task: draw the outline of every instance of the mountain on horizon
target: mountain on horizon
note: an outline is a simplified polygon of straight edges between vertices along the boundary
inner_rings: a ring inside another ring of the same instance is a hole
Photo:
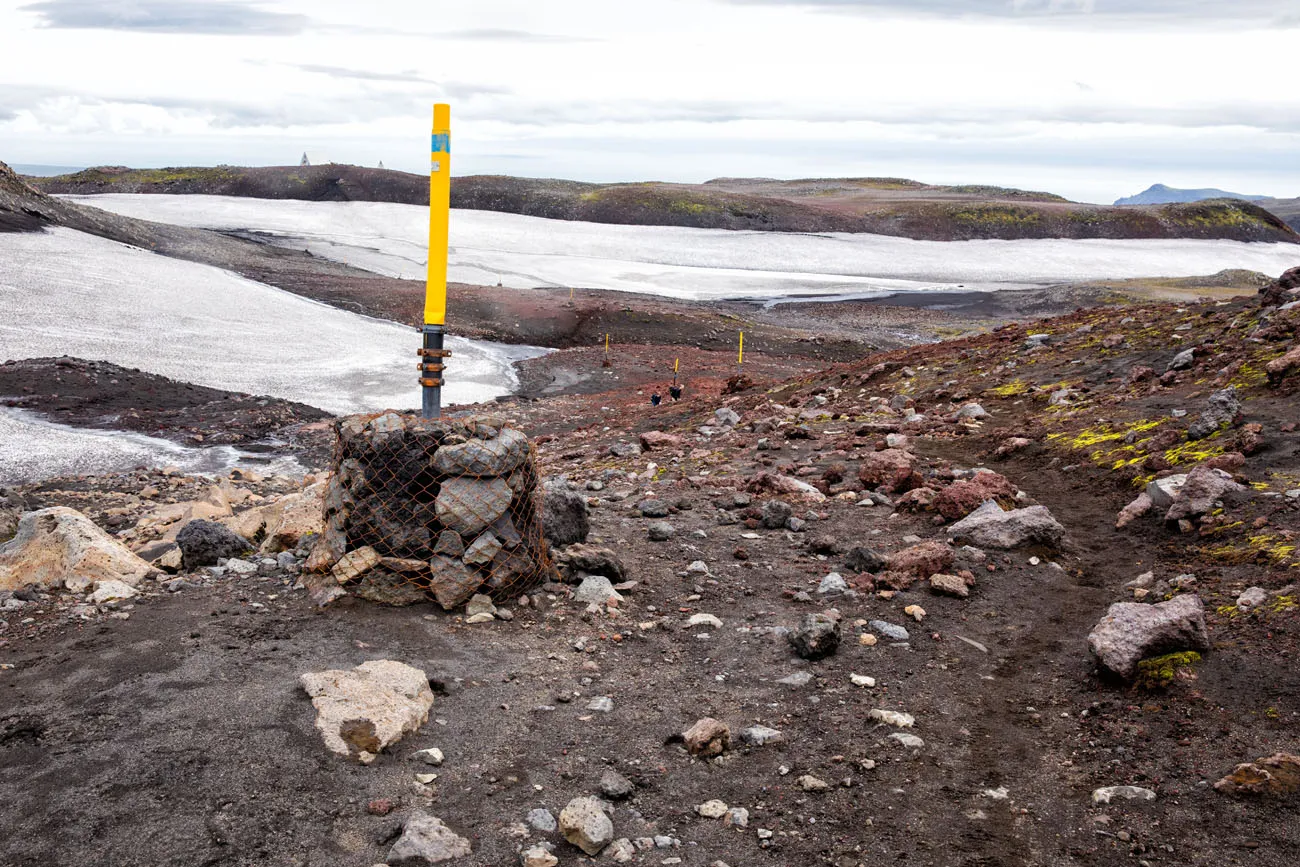
[[[1213,188],[1201,189],[1184,189],[1172,188],[1162,184],[1155,184],[1145,191],[1134,196],[1122,198],[1115,201],[1115,206],[1181,203],[1191,203],[1211,199],[1231,199],[1254,202],[1269,200],[1271,196],[1264,196],[1241,194]]]

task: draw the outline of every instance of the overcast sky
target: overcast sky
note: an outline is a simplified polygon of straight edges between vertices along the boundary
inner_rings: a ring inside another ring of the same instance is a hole
[[[1155,183],[1284,196],[1300,196],[1300,96],[1293,53],[1300,36],[1300,0],[452,0],[0,0],[0,161],[68,165],[290,164],[308,150],[342,162],[426,171],[430,103],[452,102],[455,174],[496,173],[598,180],[703,180],[718,176],[902,176],[937,183],[988,183],[1048,190],[1086,201],[1109,201]]]

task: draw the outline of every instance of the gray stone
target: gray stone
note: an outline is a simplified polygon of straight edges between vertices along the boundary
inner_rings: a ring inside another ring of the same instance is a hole
[[[845,559],[845,568],[857,573],[877,573],[888,567],[888,558],[881,554],[867,547],[858,546],[851,549]]]
[[[659,542],[666,541],[670,539],[674,536],[676,531],[672,524],[664,521],[657,521],[651,523],[648,528],[648,537],[650,541]]]
[[[1188,594],[1159,604],[1113,603],[1088,637],[1089,648],[1104,667],[1125,678],[1133,678],[1142,659],[1167,653],[1183,651],[1207,651],[1210,647],[1203,606],[1198,596]]]
[[[483,577],[467,568],[463,562],[442,556],[434,556],[430,562],[430,586],[438,603],[446,610],[452,610],[470,599],[483,583]]]
[[[1188,439],[1193,440],[1202,439],[1233,425],[1242,409],[1242,404],[1235,385],[1213,392],[1208,400],[1208,408],[1202,414],[1199,420],[1191,425],[1188,430]]]
[[[910,640],[910,633],[903,627],[880,620],[872,620],[867,624],[871,630],[892,641],[901,642],[905,642]]]
[[[810,614],[805,617],[799,627],[789,633],[787,639],[795,651],[800,657],[811,660],[822,659],[834,653],[838,648],[841,636],[839,622],[824,614]]]
[[[1194,349],[1190,348],[1179,353],[1167,364],[1167,371],[1181,370],[1189,368],[1193,365],[1195,360]]]
[[[726,427],[733,427],[740,423],[741,417],[734,410],[724,407],[716,410],[714,414],[716,422],[719,426]]]
[[[741,730],[739,734],[740,743],[751,746],[761,746],[772,744],[784,743],[785,737],[781,731],[760,725],[755,725]]]
[[[513,497],[513,491],[504,479],[494,479],[487,481],[471,478],[451,478],[443,481],[436,503],[437,519],[446,527],[459,533],[464,537],[475,536],[500,518],[507,510]]]
[[[660,500],[654,499],[647,499],[637,504],[637,508],[641,515],[647,518],[665,518],[669,516],[670,512],[668,504]]]
[[[491,529],[503,546],[508,549],[516,548],[523,540],[508,512],[491,525]]]
[[[1266,590],[1256,586],[1252,586],[1239,595],[1235,603],[1237,607],[1242,610],[1248,610],[1259,607],[1267,601],[1268,595]]]
[[[1245,489],[1233,480],[1230,474],[1222,470],[1201,465],[1196,467],[1188,474],[1184,483],[1174,495],[1168,511],[1165,516],[1165,521],[1175,521],[1197,518],[1210,512],[1214,508],[1216,501],[1228,493]]]
[[[585,542],[590,531],[589,507],[585,497],[580,492],[569,489],[567,482],[556,479],[544,483],[542,524],[544,536],[555,548]]]
[[[801,671],[776,680],[778,684],[789,686],[802,687],[807,685],[813,681],[813,675],[809,672],[805,671]]]
[[[822,595],[837,594],[842,594],[848,592],[850,588],[846,580],[839,573],[830,573],[821,580],[817,592]]]
[[[419,586],[411,582],[410,575],[391,572],[386,569],[372,569],[365,574],[359,583],[348,589],[352,594],[376,604],[401,607],[422,603],[428,600],[426,592]],[[418,560],[422,569],[427,569],[427,564]]]
[[[642,451],[641,447],[638,443],[620,442],[613,443],[609,448],[609,452],[612,456],[622,458],[638,456]]]
[[[536,830],[548,833],[557,830],[557,823],[555,818],[551,812],[544,808],[538,808],[529,812],[527,819],[528,824]]]
[[[249,542],[222,524],[205,520],[192,520],[181,529],[176,538],[176,542],[182,553],[182,568],[186,571],[194,571],[202,567],[217,565],[218,560],[237,557],[253,552],[253,547]]]
[[[463,556],[464,562],[469,565],[485,565],[491,562],[504,547],[491,531],[485,531],[480,535],[467,547]]]
[[[403,867],[434,864],[468,856],[472,853],[470,841],[456,834],[439,819],[416,810],[404,821],[402,834],[389,852],[386,863]]]
[[[454,558],[460,558],[465,553],[465,547],[462,537],[453,530],[443,530],[439,535],[434,548],[434,553]]]
[[[606,797],[616,800],[621,800],[629,797],[635,792],[635,785],[621,774],[611,768],[607,768],[602,774],[599,785],[600,790]]]
[[[442,446],[434,453],[433,466],[435,471],[447,477],[469,476],[476,477],[494,477],[506,475],[519,467],[528,456],[529,448],[527,437],[517,429],[505,428],[494,438],[487,440],[472,438],[460,444]]]
[[[1167,512],[1172,503],[1175,496],[1187,480],[1187,474],[1178,474],[1156,479],[1149,483],[1146,489],[1146,493],[1150,501],[1152,508],[1162,513]]]
[[[980,405],[976,403],[971,403],[963,406],[957,413],[958,419],[981,419],[988,416],[987,411]]]
[[[612,599],[621,601],[623,597],[615,590],[607,577],[599,575],[587,575],[575,591],[574,598],[578,603],[604,605]]]
[[[763,526],[768,529],[782,529],[786,527],[787,523],[793,515],[793,510],[789,503],[774,499],[764,503],[761,520]]]
[[[613,840],[614,834],[613,824],[602,808],[600,802],[594,797],[574,798],[562,811],[559,820],[559,828],[566,840],[589,855],[597,855]]]
[[[467,617],[474,617],[478,615],[486,615],[490,618],[494,617],[497,613],[497,609],[490,596],[483,594],[475,594],[466,605],[466,612]]]
[[[1031,544],[1038,544],[1053,547],[1059,546],[1064,536],[1064,529],[1044,506],[1036,506],[1004,512],[994,501],[989,501],[960,521],[950,526],[947,531],[951,540],[980,547],[1006,550]]]
[[[620,582],[626,579],[626,570],[620,558],[611,549],[587,544],[574,544],[555,552],[556,564],[568,574],[582,572],[594,575],[603,575],[611,580]]]

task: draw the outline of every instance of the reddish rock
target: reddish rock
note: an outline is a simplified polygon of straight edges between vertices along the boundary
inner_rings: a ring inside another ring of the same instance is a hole
[[[1206,461],[1205,465],[1213,469],[1218,469],[1230,472],[1235,472],[1243,467],[1246,461],[1245,456],[1239,452],[1230,452],[1214,457]]]
[[[385,816],[392,812],[395,807],[394,803],[390,799],[384,798],[378,798],[370,801],[367,806],[367,812],[376,816]]]
[[[705,757],[720,755],[730,746],[730,730],[726,724],[713,718],[705,718],[698,721],[682,735],[687,750],[693,755]]]
[[[1287,376],[1291,374],[1295,368],[1300,367],[1300,346],[1295,346],[1282,356],[1267,363],[1265,367],[1269,382],[1275,385]]]
[[[951,566],[954,560],[954,552],[946,545],[937,541],[928,541],[902,550],[890,556],[890,571],[907,574],[919,579],[928,579],[931,575],[942,572]]]
[[[661,450],[681,447],[683,442],[682,437],[660,431],[650,431],[641,434],[639,438],[642,448],[646,451]]]
[[[1151,511],[1153,507],[1153,501],[1149,494],[1143,491],[1135,500],[1130,503],[1119,513],[1116,524],[1116,529],[1121,529]]]
[[[906,491],[920,485],[920,475],[914,469],[916,459],[912,454],[898,449],[886,449],[869,455],[862,462],[859,471],[859,478],[862,483],[870,487],[874,487],[886,493]]]
[[[931,487],[920,487],[907,492],[894,501],[897,509],[912,511],[921,511],[928,510],[932,505],[938,493]]]
[[[1129,382],[1134,384],[1149,380],[1154,376],[1155,370],[1149,366],[1135,365],[1130,371],[1129,378]]]
[[[1033,441],[1024,437],[1011,437],[1003,442],[995,452],[995,457],[1004,457],[1029,447]]]
[[[1016,487],[1001,474],[990,472],[978,474],[970,479],[956,482],[940,491],[933,503],[934,509],[947,520],[954,521],[965,517],[986,501],[991,500],[1011,502],[1015,499]]]

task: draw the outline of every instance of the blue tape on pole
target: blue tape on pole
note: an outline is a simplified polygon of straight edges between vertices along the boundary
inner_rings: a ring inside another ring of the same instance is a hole
[[[434,134],[432,136],[431,153],[450,153],[450,134]]]

